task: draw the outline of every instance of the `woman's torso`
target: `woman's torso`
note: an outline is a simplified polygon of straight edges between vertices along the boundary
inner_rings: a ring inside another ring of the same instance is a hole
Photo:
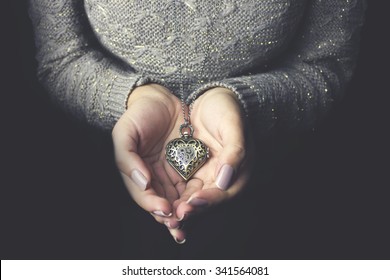
[[[191,83],[197,83],[229,77],[245,72],[256,65],[260,66],[285,49],[298,26],[304,11],[306,0],[241,0],[237,1],[179,0],[162,1],[144,0],[125,1],[121,0],[85,0],[85,6],[86,12],[92,27],[101,44],[111,53],[130,65],[137,71],[158,79],[166,80],[175,79],[179,76]]]

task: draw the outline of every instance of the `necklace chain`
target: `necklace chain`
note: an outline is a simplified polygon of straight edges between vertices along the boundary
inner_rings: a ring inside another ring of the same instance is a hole
[[[179,93],[181,101],[181,105],[184,122],[184,126],[191,126],[191,115],[195,101],[196,101],[196,96],[193,97],[190,104],[188,106],[188,112],[186,115],[186,103],[184,99],[184,87],[183,83],[184,79],[183,71],[182,66],[183,68],[183,62],[180,58],[179,67]],[[175,30],[178,36],[180,33],[180,27],[178,26],[184,26],[184,22],[183,15],[182,13],[178,12],[178,5],[176,5],[175,8]],[[204,74],[205,61],[203,61],[200,73]],[[185,3],[186,5],[185,1],[176,0],[176,1]],[[194,11],[193,9],[190,10]]]
[[[191,125],[191,115],[194,104],[196,99],[194,97],[188,107],[188,111],[186,114],[186,106],[187,108],[184,98],[184,92],[183,85],[181,82],[179,90],[180,92],[181,105],[184,122],[185,125]]]

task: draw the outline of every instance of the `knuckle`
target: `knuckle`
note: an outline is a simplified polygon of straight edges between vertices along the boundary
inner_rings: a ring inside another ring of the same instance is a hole
[[[233,153],[231,153],[235,155],[233,156],[240,162],[244,160],[246,156],[246,150],[244,146],[239,145],[235,145],[232,147]]]

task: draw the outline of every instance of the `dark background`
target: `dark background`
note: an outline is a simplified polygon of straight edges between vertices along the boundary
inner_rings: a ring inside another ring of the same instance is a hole
[[[33,36],[24,1],[14,1],[9,7],[2,5],[2,46],[1,103],[1,191],[0,258],[5,259],[68,259],[155,258],[244,258],[267,259],[390,259],[389,198],[389,109],[388,32],[384,21],[388,16],[385,1],[369,4],[366,23],[363,30],[360,56],[356,73],[348,89],[346,97],[331,117],[313,133],[304,134],[278,165],[277,171],[269,185],[265,186],[262,199],[253,200],[261,205],[244,217],[233,217],[240,227],[239,219],[254,224],[256,229],[248,235],[247,247],[229,251],[229,244],[210,247],[210,252],[197,252],[191,255],[181,253],[162,226],[155,224],[149,216],[132,203],[119,179],[113,162],[110,137],[74,122],[51,104],[35,77],[35,68]],[[187,250],[193,246],[188,241]]]

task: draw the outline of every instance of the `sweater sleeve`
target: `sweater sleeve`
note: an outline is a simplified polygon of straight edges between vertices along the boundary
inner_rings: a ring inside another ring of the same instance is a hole
[[[143,79],[129,67],[111,55],[106,54],[104,50],[96,40],[84,11],[83,1],[75,0],[30,0],[30,14],[33,24],[37,49],[38,71],[38,77],[55,101],[77,118],[102,129],[110,130],[125,110],[128,96],[133,87]]]
[[[238,77],[233,77],[210,83],[197,90],[194,94],[200,93],[211,87],[220,86],[228,88],[235,92],[252,124],[256,132],[263,135],[275,129],[281,130],[302,129],[313,128],[326,114],[335,102],[340,99],[347,83],[351,76],[356,60],[360,28],[362,24],[365,8],[365,0],[314,0],[307,2],[307,9],[299,30],[286,51],[268,65],[264,70]]]

